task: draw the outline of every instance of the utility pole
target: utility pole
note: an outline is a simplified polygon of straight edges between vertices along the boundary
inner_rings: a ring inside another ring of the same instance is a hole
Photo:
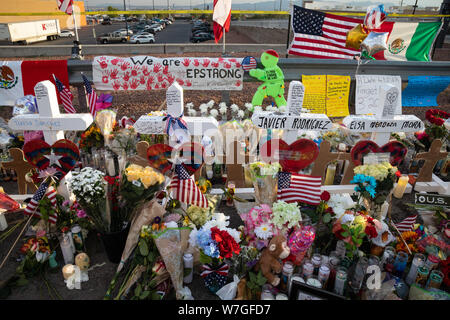
[[[413,11],[412,13],[414,16],[417,6],[418,8],[417,4],[418,0],[416,0],[415,3],[414,7],[413,5]]]
[[[283,10],[282,9],[282,0],[280,0],[280,6],[279,11]]]
[[[126,37],[128,37],[128,23],[127,18],[129,17],[125,16],[126,30]],[[127,11],[126,6],[126,0],[123,0],[124,6],[124,11]]]

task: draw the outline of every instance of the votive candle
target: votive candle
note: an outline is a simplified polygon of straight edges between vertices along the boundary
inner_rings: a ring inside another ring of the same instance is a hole
[[[333,185],[336,171],[336,164],[329,164],[327,168],[326,174],[325,181],[324,185]]]
[[[74,262],[74,255],[72,249],[72,247],[67,235],[64,235],[60,243],[61,250],[63,255],[65,264],[73,264]]]
[[[394,189],[393,194],[395,198],[401,199],[403,196],[407,186],[409,179],[408,175],[402,175],[399,179],[395,188]]]
[[[423,267],[425,263],[425,257],[423,254],[417,253],[414,256],[410,269],[410,270],[406,278],[406,282],[409,286],[410,285],[415,282],[417,275],[418,268]]]

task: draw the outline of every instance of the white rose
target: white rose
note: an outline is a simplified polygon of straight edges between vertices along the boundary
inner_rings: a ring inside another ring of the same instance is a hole
[[[216,118],[218,114],[218,110],[214,109],[211,109],[210,111],[210,115],[215,118],[215,116]]]

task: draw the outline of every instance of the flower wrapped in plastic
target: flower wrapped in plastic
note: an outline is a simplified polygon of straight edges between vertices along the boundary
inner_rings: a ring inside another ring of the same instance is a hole
[[[253,184],[255,193],[256,204],[265,204],[272,205],[276,201],[277,197],[277,191],[278,183],[277,174],[281,168],[280,164],[278,162],[270,164],[259,162],[254,162],[256,163],[251,163],[248,167]]]

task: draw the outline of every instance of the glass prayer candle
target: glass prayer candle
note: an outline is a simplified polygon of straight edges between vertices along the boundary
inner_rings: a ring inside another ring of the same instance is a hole
[[[184,269],[184,273],[185,275],[183,279],[183,282],[187,284],[191,283],[193,279],[193,267],[194,259],[192,254],[190,253],[185,253],[183,256]]]
[[[270,290],[266,289],[267,290],[263,290],[261,294],[261,300],[275,300],[275,297],[273,295]]]
[[[399,252],[398,252],[394,263],[394,267],[396,274],[400,277],[401,277],[406,267],[408,260],[408,254],[402,251],[401,251]]]
[[[322,256],[319,254],[314,254],[312,257],[311,261],[314,267],[314,269],[313,273],[316,274],[320,271],[319,270],[322,260]]]
[[[423,254],[417,253],[414,256],[410,269],[405,281],[408,285],[410,285],[414,283],[416,279],[418,270],[419,268],[424,266],[425,261],[425,257]]]
[[[380,261],[379,257],[378,257],[375,255],[370,255],[368,259],[369,266],[374,265],[380,266],[378,265],[380,265]]]
[[[345,256],[346,250],[345,242],[342,240],[338,240],[336,246],[336,251],[341,258],[343,258]]]
[[[430,254],[430,256],[429,254],[425,263],[425,266],[431,270],[435,269],[438,265],[440,261],[439,257],[435,256]]]
[[[403,196],[407,186],[409,179],[408,175],[402,175],[398,180],[396,187],[394,189],[393,194],[395,198],[401,199]]]
[[[68,237],[68,235],[63,235],[61,239],[60,240],[60,246],[63,256],[65,265],[72,264],[74,263],[74,252],[73,254],[71,243]]]
[[[444,275],[441,271],[437,270],[432,270],[429,277],[426,287],[429,288],[434,288],[439,289],[442,283],[444,276]]]
[[[303,265],[303,278],[306,279],[313,275],[314,271],[314,266],[308,259]]]
[[[336,164],[329,164],[327,168],[326,174],[325,181],[324,185],[333,185],[335,177],[336,171]]]
[[[0,231],[3,231],[7,229],[8,227],[8,225],[4,214],[2,213],[6,211],[7,210],[1,209],[0,210]]]
[[[292,263],[290,262],[286,262],[283,266],[281,280],[281,286],[283,290],[287,290],[287,288],[294,270],[294,267]]]
[[[422,287],[424,287],[427,282],[427,279],[430,272],[430,269],[425,266],[418,268],[415,283]]]
[[[321,283],[323,288],[327,288],[326,287],[330,274],[330,268],[326,265],[322,264],[319,270],[318,278]]]
[[[329,257],[325,255],[322,255],[321,265],[328,265],[329,263]]]
[[[228,206],[233,206],[234,204],[233,197],[235,193],[235,186],[234,182],[230,181],[229,181],[227,185],[227,190],[230,195],[227,199],[226,204]]]
[[[317,288],[322,288],[322,284],[320,280],[317,277],[313,276],[309,278],[306,282],[307,285]]]
[[[345,286],[347,279],[347,269],[343,267],[340,267],[336,272],[334,287],[334,293],[338,294],[339,295],[344,295]]]
[[[305,283],[305,281],[302,277],[301,274],[297,273],[296,274],[292,274],[291,278],[289,280],[288,291],[288,295],[290,295],[292,283],[294,280],[301,283]]]
[[[381,266],[384,267],[385,270],[389,272],[392,272],[393,268],[393,264],[395,260],[396,252],[395,248],[394,248],[391,246],[386,246],[383,253],[383,257],[381,262]]]
[[[354,271],[354,273],[349,284],[355,294],[359,292],[362,286],[363,281],[367,270],[368,264],[368,259],[365,257],[361,257],[358,262]]]

